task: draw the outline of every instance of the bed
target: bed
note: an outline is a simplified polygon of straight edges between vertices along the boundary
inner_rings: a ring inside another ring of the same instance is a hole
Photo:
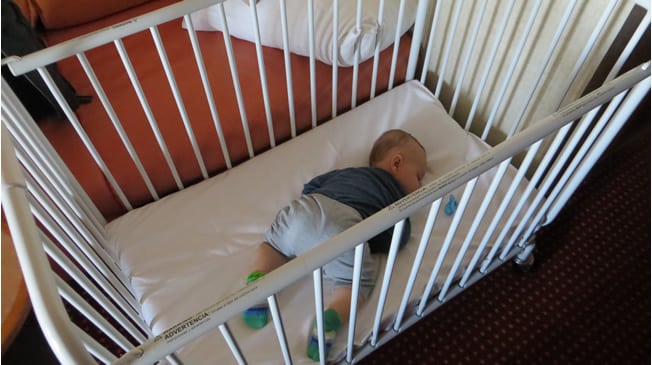
[[[315,77],[290,95],[283,74],[274,84],[271,80],[285,65],[267,59],[286,57],[277,40],[248,38],[246,25],[234,33],[233,46],[255,58],[250,65],[239,64],[237,68],[260,76],[256,51],[264,52],[270,91],[279,96],[271,137],[266,119],[265,96],[246,96],[260,102],[242,125],[237,102],[216,105],[222,122],[226,152],[211,124],[190,128],[156,117],[169,149],[159,148],[145,121],[123,123],[143,160],[156,194],[152,194],[111,122],[90,105],[67,114],[70,125],[48,120],[37,125],[5,82],[3,90],[3,203],[38,320],[47,331],[49,341],[62,363],[249,363],[253,364],[312,363],[305,355],[306,337],[314,317],[319,322],[330,283],[323,281],[320,267],[346,250],[355,249],[359,260],[363,242],[393,225],[398,238],[408,216],[412,226],[410,242],[399,252],[397,239],[388,255],[380,257],[381,274],[369,300],[352,310],[348,328],[339,334],[334,348],[322,363],[354,363],[464,290],[505,262],[531,263],[537,228],[550,222],[643,97],[649,94],[649,62],[617,77],[625,58],[648,27],[646,8],[626,40],[604,78],[604,86],[586,87],[598,68],[592,57],[607,58],[594,52],[604,35],[616,2],[610,4],[569,71],[556,65],[566,62],[556,48],[575,11],[579,25],[582,12],[569,5],[541,59],[544,65],[529,88],[511,80],[528,58],[507,53],[494,64],[499,42],[476,42],[485,20],[507,41],[523,47],[541,5],[521,8],[522,27],[503,34],[513,9],[497,8],[493,18],[485,16],[486,4],[464,8],[461,2],[390,2],[387,12],[400,21],[412,7],[415,17],[391,37],[376,41],[365,57],[351,53],[353,59],[303,50],[293,48],[292,74],[314,64],[329,81],[333,69],[351,83],[333,92]],[[364,165],[370,144],[382,131],[399,127],[416,135],[428,152],[428,168],[423,187],[253,284],[244,287],[245,265],[277,210],[294,197],[309,178],[335,168]],[[174,31],[191,32],[188,22],[197,23],[203,42],[219,40],[222,29],[207,17],[220,13],[221,1],[177,2],[159,9],[156,3],[137,19],[52,46],[45,51],[6,62],[16,75],[55,61],[80,52],[109,60],[105,44],[117,39],[142,51],[139,41],[154,25],[163,37]],[[267,297],[274,321],[258,332],[244,327],[239,317],[242,310]],[[566,92],[536,101],[541,106],[552,98],[553,109],[532,122],[523,115],[561,72]],[[78,119],[110,167],[100,165],[72,132]],[[230,0],[223,4],[227,12],[257,9],[269,13],[269,2]],[[67,307],[85,315],[97,331],[81,332],[65,313]],[[83,85],[83,73],[74,71],[73,63],[59,62],[60,71],[76,85]],[[178,112],[173,96],[152,106],[152,111],[164,116]],[[116,110],[141,106],[136,96],[111,97]],[[507,93],[514,101],[526,94],[524,107],[497,111]],[[495,97],[482,98],[492,65],[495,69]],[[387,75],[378,88],[366,86],[376,67]],[[171,176],[166,151],[178,162],[181,185]],[[210,111],[183,99],[189,115],[210,115]],[[515,113],[501,143],[491,143],[491,137]],[[215,86],[232,85],[230,66],[216,66],[224,79]],[[288,100],[295,100],[297,107],[296,126],[288,122]],[[168,85],[165,71],[151,75],[151,85]],[[101,85],[126,82],[127,76],[98,78]],[[193,146],[207,157],[205,174]],[[355,29],[363,29],[362,16],[352,18]],[[461,34],[469,39],[453,48],[453,40]],[[322,6],[307,1],[308,14]],[[315,29],[330,15],[315,17]],[[325,94],[313,102],[311,91]],[[153,47],[148,59],[159,60]],[[247,128],[251,131],[252,143],[246,142]],[[474,56],[485,60],[473,65]]]

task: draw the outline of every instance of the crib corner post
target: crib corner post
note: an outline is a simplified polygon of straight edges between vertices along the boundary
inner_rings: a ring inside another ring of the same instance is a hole
[[[525,242],[521,252],[516,255],[513,260],[513,264],[514,268],[521,272],[532,272],[534,268],[535,264],[535,257],[533,252],[536,247],[536,235],[533,235]]]

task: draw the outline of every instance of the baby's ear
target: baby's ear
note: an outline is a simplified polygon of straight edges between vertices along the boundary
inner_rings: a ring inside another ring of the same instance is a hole
[[[391,159],[391,166],[393,170],[397,170],[401,165],[403,162],[403,156],[399,153],[397,153],[393,155]]]

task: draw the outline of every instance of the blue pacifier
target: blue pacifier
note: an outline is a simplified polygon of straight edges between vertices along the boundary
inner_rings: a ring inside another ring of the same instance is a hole
[[[452,193],[449,197],[448,203],[445,206],[445,214],[448,216],[452,216],[455,212],[457,208],[458,204],[458,203]]]

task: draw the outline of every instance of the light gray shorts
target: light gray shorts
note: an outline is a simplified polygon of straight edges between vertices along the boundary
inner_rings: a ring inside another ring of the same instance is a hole
[[[299,256],[359,222],[363,219],[358,212],[353,208],[320,194],[309,194],[301,197],[279,211],[274,221],[268,230],[266,236],[266,240],[269,244],[288,258]],[[350,250],[327,264],[323,268],[324,276],[332,280],[335,286],[352,286],[354,259],[354,250]],[[365,243],[360,292],[363,298],[368,297],[376,282],[378,267],[376,258],[372,256],[368,244]]]

